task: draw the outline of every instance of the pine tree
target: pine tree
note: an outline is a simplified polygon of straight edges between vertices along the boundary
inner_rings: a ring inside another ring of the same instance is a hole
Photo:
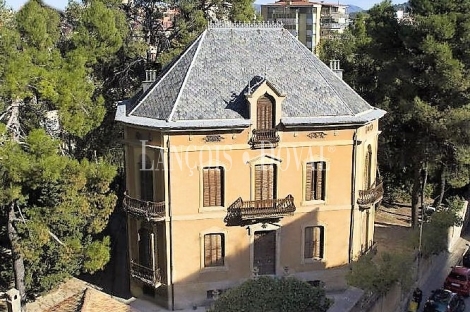
[[[116,196],[109,187],[116,174],[116,168],[98,158],[92,161],[76,156],[82,154],[77,143],[91,131],[101,124],[106,111],[105,102],[99,87],[103,78],[100,74],[98,63],[107,61],[109,56],[121,48],[126,33],[119,27],[126,27],[117,10],[113,10],[98,1],[77,10],[79,34],[64,34],[59,13],[37,0],[32,0],[5,22],[9,27],[0,27],[0,101],[2,108],[0,134],[0,168],[2,183],[0,190],[0,213],[7,220],[5,233],[10,241],[11,257],[16,286],[21,293],[23,305],[28,294],[35,294],[49,289],[69,275],[81,272],[94,272],[104,267],[109,259],[110,239],[101,235],[116,204]]]

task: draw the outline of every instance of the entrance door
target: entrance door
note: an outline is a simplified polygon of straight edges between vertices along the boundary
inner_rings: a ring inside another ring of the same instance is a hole
[[[275,275],[276,271],[276,231],[258,231],[254,233],[254,250],[253,267],[257,267],[259,275]]]

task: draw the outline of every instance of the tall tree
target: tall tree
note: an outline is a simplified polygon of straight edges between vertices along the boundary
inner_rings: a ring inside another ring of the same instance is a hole
[[[65,32],[58,12],[46,6],[40,0],[31,0],[10,19],[5,21],[9,27],[0,27],[0,100],[3,110],[1,117],[4,126],[0,128],[0,169],[2,186],[0,190],[0,210],[7,220],[6,228],[15,276],[15,282],[24,303],[27,293],[33,294],[49,289],[70,274],[75,274],[82,271],[93,272],[103,267],[109,259],[109,238],[100,236],[115,205],[116,198],[109,186],[116,173],[116,168],[101,160],[89,161],[81,157],[77,160],[77,143],[102,122],[106,109],[100,86],[102,79],[96,72],[96,65],[121,48],[125,33],[120,32],[119,15],[101,2],[92,2],[78,11],[80,33]]]
[[[466,127],[452,132],[453,127],[464,125],[468,116],[469,81],[468,74],[469,59],[467,47],[470,42],[468,16],[468,4],[457,1],[440,1],[410,0],[412,19],[399,21],[389,0],[371,8],[368,16],[361,25],[365,25],[366,37],[362,32],[353,38],[366,38],[364,45],[356,44],[345,50],[347,55],[361,55],[359,62],[351,63],[353,80],[352,86],[370,102],[388,111],[384,119],[383,133],[380,139],[380,163],[390,184],[409,186],[411,190],[412,212],[412,225],[417,226],[422,186],[422,168],[429,168],[431,182],[440,181],[439,203],[442,199],[446,182],[452,187],[458,187],[469,183],[468,166],[469,135]],[[361,73],[367,79],[357,79],[357,73]],[[360,60],[367,60],[366,68]],[[350,79],[349,73],[345,72],[346,79]]]

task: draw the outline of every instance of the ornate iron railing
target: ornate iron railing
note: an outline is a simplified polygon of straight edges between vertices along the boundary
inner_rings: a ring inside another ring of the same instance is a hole
[[[129,213],[136,216],[145,218],[150,221],[157,221],[163,219],[165,216],[165,202],[157,202],[145,201],[133,198],[127,195],[125,195],[123,203],[124,209]]]
[[[238,219],[242,221],[248,220],[261,219],[277,218],[293,214],[296,209],[292,195],[288,195],[286,198],[280,199],[259,200],[249,201],[244,201],[239,197],[227,210],[227,215],[224,222],[227,222],[231,219]]]
[[[131,277],[135,278],[147,284],[152,286],[157,287],[161,285],[162,280],[160,272],[160,268],[159,268],[155,270],[154,269],[143,266],[132,260],[131,261],[130,265],[131,263],[130,269]]]
[[[265,147],[269,146],[273,147],[277,146],[277,145],[280,140],[280,138],[278,134],[277,129],[264,129],[260,130],[254,129],[252,133],[252,136],[249,142],[254,148],[259,147]]]
[[[383,180],[379,179],[373,183],[372,187],[367,190],[359,190],[359,197],[357,200],[358,205],[362,207],[363,208],[369,208],[373,205],[382,200],[384,192],[383,185]]]

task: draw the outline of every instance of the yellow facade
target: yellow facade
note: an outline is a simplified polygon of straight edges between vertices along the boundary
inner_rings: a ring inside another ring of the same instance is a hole
[[[150,255],[152,268],[159,271],[160,279],[145,282],[146,268],[132,267],[131,290],[136,297],[145,293],[165,305],[176,310],[205,304],[218,294],[214,290],[224,291],[260,273],[254,258],[259,251],[254,239],[262,239],[262,231],[270,231],[275,240],[271,248],[275,276],[291,275],[308,281],[321,280],[331,289],[342,285],[331,269],[346,265],[368,250],[373,245],[374,229],[374,205],[382,197],[378,189],[377,196],[368,197],[359,207],[358,200],[362,191],[374,191],[377,187],[377,161],[378,119],[363,125],[353,125],[288,128],[278,127],[279,142],[271,147],[255,148],[248,144],[256,126],[256,102],[264,93],[273,97],[275,108],[275,124],[279,125],[283,97],[266,83],[247,98],[252,126],[242,129],[159,130],[124,124],[127,195],[143,207],[142,188],[151,181],[154,202],[161,203],[162,213],[157,217],[137,213],[127,201],[128,221],[129,255],[131,262]],[[240,198],[244,201],[255,201],[256,193],[255,169],[256,165],[274,165],[275,198],[282,199],[292,195],[295,213],[281,216],[276,215],[250,220],[238,225],[228,225],[225,219],[229,208]],[[203,169],[211,167],[223,171],[221,205],[204,207]],[[307,164],[321,162],[326,165],[322,200],[308,200],[306,190]],[[222,237],[222,250],[215,256],[221,265],[206,266],[208,234],[217,234],[216,240]],[[312,247],[306,240],[306,228],[322,227]],[[321,249],[321,257],[306,257],[306,248]]]

